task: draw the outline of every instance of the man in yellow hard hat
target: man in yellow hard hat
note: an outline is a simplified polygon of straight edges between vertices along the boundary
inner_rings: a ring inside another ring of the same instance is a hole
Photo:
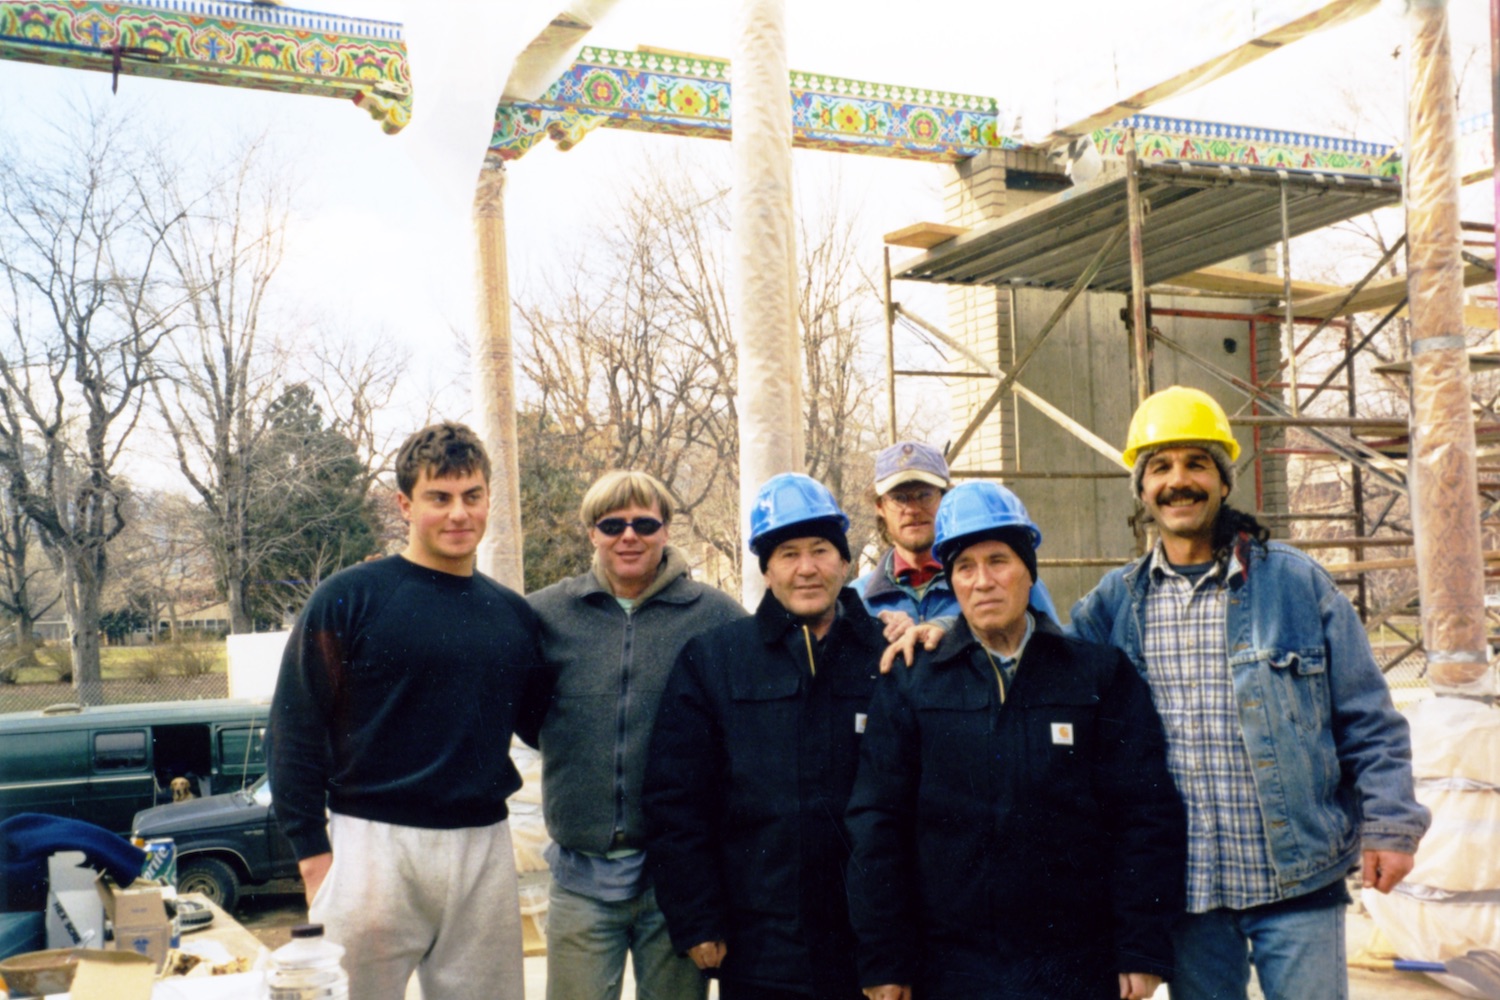
[[[1083,639],[1118,646],[1145,676],[1168,737],[1168,763],[1188,813],[1187,911],[1172,933],[1177,965],[1172,1000],[1226,1000],[1246,997],[1252,960],[1266,997],[1347,997],[1344,951],[1345,874],[1360,868],[1364,885],[1387,893],[1405,877],[1430,816],[1414,798],[1408,725],[1394,707],[1358,616],[1323,568],[1296,549],[1267,541],[1268,533],[1252,515],[1229,506],[1239,448],[1222,407],[1203,391],[1174,385],[1146,399],[1132,418],[1123,459],[1133,468],[1132,487],[1158,529],[1160,539],[1149,554],[1109,574],[1073,608],[1069,631]]]

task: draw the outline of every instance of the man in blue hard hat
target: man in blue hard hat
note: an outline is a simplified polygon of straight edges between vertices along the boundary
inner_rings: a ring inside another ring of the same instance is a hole
[[[963,613],[935,650],[920,653],[913,668],[885,676],[877,686],[847,820],[855,851],[849,869],[850,913],[860,940],[860,981],[874,1000],[1007,1000],[1144,1000],[1172,973],[1169,927],[1182,905],[1186,834],[1183,808],[1166,765],[1166,741],[1147,686],[1119,650],[1065,638],[1048,616],[1029,606],[1041,534],[1014,493],[990,482],[967,482],[949,492],[936,514],[934,551],[942,561]]]
[[[895,642],[916,625],[932,621],[947,630],[960,610],[942,563],[933,556],[935,516],[943,496],[952,487],[946,462],[939,450],[919,441],[902,441],[885,448],[876,455],[874,493],[879,535],[890,546],[880,557],[875,568],[852,583],[870,613],[881,621],[887,642]],[[1059,617],[1044,583],[1037,581],[1030,602],[1056,622]]]
[[[753,617],[722,626],[689,641],[678,658],[657,714],[644,785],[648,867],[674,944],[707,973],[719,976],[721,1000],[860,1000],[844,885],[849,842],[843,820],[883,641],[880,625],[845,584],[850,559],[846,517],[827,489],[807,476],[783,473],[762,485],[750,515],[749,547],[761,565],[768,588]]]

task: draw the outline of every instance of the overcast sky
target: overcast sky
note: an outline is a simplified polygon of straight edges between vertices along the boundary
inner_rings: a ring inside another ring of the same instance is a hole
[[[186,157],[211,155],[238,136],[268,132],[300,181],[296,227],[281,288],[300,311],[334,326],[407,344],[415,356],[406,391],[451,417],[458,395],[437,395],[469,366],[450,330],[473,328],[470,315],[454,315],[451,282],[468,280],[470,248],[433,220],[450,210],[428,190],[414,159],[361,112],[340,101],[127,78],[111,98],[108,76],[0,62],[0,130],[22,143],[41,122],[62,120],[80,98],[141,116],[140,143],[168,142]],[[1246,29],[1248,21],[1315,6],[1311,0],[1131,0],[1052,0],[1044,4],[997,3],[992,0],[863,1],[787,0],[789,58],[793,69],[988,95],[1031,116],[1084,114],[1210,56]],[[1258,65],[1152,111],[1195,118],[1398,141],[1403,137],[1402,64],[1394,55],[1407,30],[1392,4],[1350,24],[1266,57]],[[600,130],[566,154],[544,143],[510,168],[507,213],[513,292],[531,294],[631,180],[669,166],[679,147],[707,170],[729,171],[729,145]],[[867,268],[878,268],[879,234],[922,219],[940,220],[944,166],[798,151],[799,199],[822,197],[836,182],[869,234]],[[732,0],[621,0],[587,41],[624,50],[644,44],[728,58],[734,50]],[[1457,0],[1450,7],[1459,56],[1480,45],[1464,86],[1483,92],[1487,21],[1485,0]],[[506,53],[518,52],[550,17],[560,0],[507,0],[506,20],[486,44]],[[402,21],[402,0],[315,0],[305,6],[335,13]],[[422,79],[417,71],[415,115],[422,115]],[[455,12],[454,31],[465,31],[464,19]]]

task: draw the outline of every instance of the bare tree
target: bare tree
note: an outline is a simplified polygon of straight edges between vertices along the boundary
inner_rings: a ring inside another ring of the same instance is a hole
[[[232,633],[254,631],[258,603],[267,612],[265,576],[283,571],[293,549],[305,555],[310,537],[328,549],[310,564],[330,571],[346,564],[341,538],[315,534],[318,523],[340,521],[347,512],[297,505],[299,513],[311,519],[305,530],[265,531],[264,518],[285,499],[318,492],[315,485],[327,470],[313,467],[320,462],[336,462],[340,477],[349,475],[348,454],[341,448],[335,458],[327,449],[288,449],[276,421],[290,392],[321,397],[318,434],[334,434],[350,441],[364,462],[357,470],[358,498],[363,498],[385,461],[389,443],[378,430],[377,415],[392,395],[405,358],[388,346],[358,347],[346,339],[311,336],[294,352],[276,321],[271,285],[283,260],[291,198],[289,181],[259,140],[236,152],[220,175],[188,186],[164,163],[158,163],[155,183],[141,191],[152,223],[162,232],[173,279],[164,307],[177,310],[182,319],[167,348],[157,356],[156,409],[173,443],[178,467],[205,508],[202,523],[226,600]],[[286,600],[299,603],[320,572],[286,582]],[[284,609],[274,600],[268,614],[277,619]]]
[[[525,333],[519,352],[521,370],[531,393],[535,443],[571,439],[577,457],[568,462],[582,478],[611,467],[645,469],[668,484],[695,538],[720,557],[719,578],[737,582],[741,557],[735,343],[729,324],[724,256],[729,231],[725,191],[702,184],[661,185],[652,180],[632,188],[619,212],[599,225],[587,248],[542,295],[519,300],[516,307]],[[857,269],[855,219],[831,211],[802,221],[800,266],[807,471],[826,482],[857,522],[851,541],[857,542],[870,529],[868,512],[858,498],[869,477],[874,381],[860,343],[870,286]],[[698,179],[706,171],[680,162],[670,175]],[[525,497],[523,501],[532,519],[543,496]],[[551,485],[553,497],[570,494]]]
[[[148,612],[151,636],[156,637],[164,620],[170,634],[178,634],[178,615],[205,607],[218,599],[212,561],[202,542],[204,534],[198,523],[206,516],[204,509],[185,494],[152,491],[137,493],[130,506],[131,516],[126,528],[111,544],[112,578],[105,598],[114,608],[135,603]]]
[[[35,623],[58,603],[61,596],[55,588],[43,585],[44,570],[37,565],[35,558],[40,547],[37,531],[21,506],[16,485],[12,480],[8,485],[0,483],[0,611],[10,618],[9,641],[0,644],[0,683],[14,683],[17,670],[35,663]]]
[[[805,214],[799,224],[800,273],[806,277],[800,288],[799,313],[803,336],[804,405],[806,409],[806,462],[808,474],[828,485],[851,518],[849,538],[853,552],[860,552],[875,530],[873,507],[859,499],[873,480],[873,453],[877,448],[876,388],[871,359],[859,334],[871,325],[867,310],[877,301],[872,298],[873,282],[859,269],[855,219],[828,208],[839,203],[832,191],[828,197],[817,200],[826,210],[810,220]]]
[[[516,303],[528,340],[521,353],[521,371],[536,390],[539,417],[575,439],[580,453],[591,457],[592,474],[609,467],[645,469],[669,484],[695,535],[732,559],[738,556],[737,532],[695,516],[706,501],[726,488],[733,492],[738,450],[734,407],[735,351],[728,324],[721,249],[728,218],[721,191],[702,197],[697,193],[641,184],[613,222],[600,227],[595,252],[576,261],[537,304]]]
[[[246,589],[258,557],[250,548],[249,511],[259,484],[253,455],[267,431],[265,413],[276,389],[279,346],[272,337],[262,342],[261,325],[267,290],[282,260],[288,205],[287,185],[274,171],[263,168],[264,149],[251,142],[216,182],[203,185],[205,195],[187,189],[165,161],[158,161],[150,185],[142,184],[141,194],[150,223],[160,235],[173,275],[172,287],[163,295],[165,308],[179,308],[184,322],[155,362],[159,378],[153,384],[159,414],[171,436],[179,468],[207,511],[207,527],[226,595],[232,632],[253,630]]]
[[[364,490],[372,491],[378,476],[394,465],[395,453],[410,428],[392,432],[390,420],[392,399],[410,361],[410,351],[386,340],[371,344],[346,337],[326,334],[313,339],[305,365],[305,382],[317,393],[330,430],[350,441],[364,468]],[[431,411],[409,423],[413,426],[423,426],[435,419]]]
[[[151,374],[148,361],[167,331],[171,313],[146,308],[157,274],[161,244],[170,226],[148,228],[134,183],[141,170],[130,140],[132,130],[86,109],[76,132],[58,131],[50,143],[29,145],[25,157],[11,156],[0,168],[8,183],[0,187],[0,265],[6,295],[0,316],[12,337],[0,352],[0,456],[20,504],[58,563],[71,638],[74,686],[82,703],[97,703],[102,696],[99,645],[100,600],[108,570],[107,545],[127,523],[123,505],[130,486],[116,471],[122,449],[137,424]],[[23,459],[29,447],[40,456],[39,470]]]

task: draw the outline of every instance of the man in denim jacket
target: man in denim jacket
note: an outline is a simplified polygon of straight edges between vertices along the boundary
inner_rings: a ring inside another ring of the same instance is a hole
[[[1321,566],[1291,547],[1265,541],[1268,533],[1254,518],[1227,505],[1239,449],[1222,408],[1204,392],[1175,386],[1149,397],[1133,417],[1124,457],[1134,470],[1131,484],[1161,533],[1153,552],[1107,576],[1072,609],[1070,631],[1083,639],[1120,647],[1146,678],[1167,732],[1171,771],[1187,808],[1189,821],[1188,910],[1173,934],[1177,965],[1172,1000],[1222,1000],[1246,996],[1251,959],[1267,998],[1314,997],[1341,1000],[1347,996],[1344,932],[1345,874],[1361,867],[1363,885],[1388,892],[1407,874],[1430,814],[1414,800],[1408,725],[1396,710],[1354,610]]]

